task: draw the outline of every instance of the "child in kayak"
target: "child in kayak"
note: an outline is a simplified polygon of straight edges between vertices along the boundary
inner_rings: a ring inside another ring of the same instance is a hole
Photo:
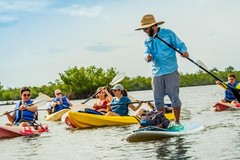
[[[134,111],[136,111],[141,107],[142,103],[143,102],[139,101],[138,106],[136,106],[132,104],[130,99],[127,97],[127,93],[123,86],[121,84],[117,84],[111,89],[114,94],[114,98],[112,100],[110,104],[108,104],[107,111],[108,111],[106,115],[111,116],[127,116],[128,114],[128,109],[130,108]],[[138,116],[138,113],[137,114]]]
[[[221,81],[216,81],[216,84],[219,85],[225,89],[225,95],[224,99],[223,99],[218,102],[223,103],[229,103],[237,101],[234,95],[230,89],[223,83],[219,82]],[[228,82],[226,82],[228,85],[234,88],[240,89],[240,83],[236,81],[236,79],[235,75],[231,73],[231,74],[228,75]]]
[[[5,114],[10,122],[11,122],[11,124],[7,123],[6,125],[16,125],[22,127],[32,126],[37,117],[38,111],[37,113],[38,108],[35,104],[31,104],[34,102],[30,99],[31,93],[31,92],[29,88],[27,87],[23,87],[20,91],[20,96],[22,100],[19,101],[16,105],[14,112],[11,115],[9,112],[5,112]]]

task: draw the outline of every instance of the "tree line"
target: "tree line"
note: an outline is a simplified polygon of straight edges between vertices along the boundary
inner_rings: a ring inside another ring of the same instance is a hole
[[[54,89],[58,89],[62,90],[63,94],[67,96],[70,99],[82,99],[87,98],[94,94],[98,87],[105,86],[110,83],[115,76],[119,73],[115,68],[110,68],[106,70],[102,69],[103,68],[98,68],[93,65],[85,68],[83,67],[77,67],[77,66],[70,68],[62,73],[59,73],[60,78],[55,80],[55,82],[50,82],[46,85],[43,85],[39,87],[33,86],[29,86],[31,90],[32,94],[32,98],[37,97],[39,92],[41,92],[53,98]],[[207,85],[215,84],[215,79],[207,73],[201,70],[196,73],[190,73],[192,74],[186,73],[187,74],[180,73],[180,87]],[[147,90],[151,90],[151,77],[135,76],[137,77],[126,77],[120,82],[128,91]],[[11,100],[20,100],[20,88],[12,88],[4,89],[4,86],[0,83],[0,100],[4,101]],[[219,71],[216,67],[208,71],[213,74],[220,79],[227,82],[227,75],[230,73],[234,73],[238,79],[240,76],[240,71],[236,71],[231,65],[223,71]]]

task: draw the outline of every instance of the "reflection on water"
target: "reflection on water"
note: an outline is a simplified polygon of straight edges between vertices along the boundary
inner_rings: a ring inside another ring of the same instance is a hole
[[[191,87],[181,88],[180,96],[184,108],[189,109],[192,113],[192,118],[187,120],[181,120],[184,122],[199,122],[204,125],[205,129],[194,134],[178,137],[169,138],[156,141],[140,142],[135,142],[131,143],[125,140],[125,137],[131,133],[131,131],[137,129],[139,125],[120,126],[97,128],[92,129],[74,130],[67,129],[66,125],[61,123],[47,122],[44,121],[44,112],[39,112],[39,121],[49,125],[49,132],[35,137],[21,137],[10,139],[0,140],[0,146],[2,150],[0,159],[5,159],[12,160],[21,159],[47,160],[51,159],[62,160],[69,159],[67,160],[84,159],[89,160],[102,159],[117,159],[121,160],[132,159],[192,159],[240,159],[239,151],[240,149],[240,111],[214,112],[209,110],[212,104],[222,98],[223,92],[220,87],[212,86],[202,86],[200,87]],[[152,100],[152,91],[140,91],[128,93],[136,99],[148,100]],[[15,106],[0,106],[0,114],[13,109]],[[0,117],[0,123],[4,125],[7,121],[6,117]],[[91,105],[95,100],[87,102]],[[76,104],[80,101],[72,101]],[[143,108],[148,108],[145,104]]]
[[[158,159],[185,159],[190,158],[186,156],[187,149],[190,147],[186,145],[186,143],[184,137],[177,137],[175,138],[168,138],[161,141],[156,144],[155,144],[157,156]]]

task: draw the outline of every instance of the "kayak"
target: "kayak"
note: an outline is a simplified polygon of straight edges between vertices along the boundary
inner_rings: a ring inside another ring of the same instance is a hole
[[[201,130],[204,128],[200,123],[192,122],[191,123],[187,123],[183,124],[183,128],[177,130],[172,127],[166,128],[168,129],[161,128],[154,126],[150,126],[138,129],[139,130],[134,130],[131,134],[126,137],[126,140],[132,142],[148,141],[153,140],[159,140],[165,138],[174,137],[183,135],[192,134]]]
[[[239,105],[235,105],[230,103],[223,103],[217,102],[219,103],[216,103],[213,105],[211,110],[218,112],[223,111],[224,111],[228,110],[233,109],[237,110],[240,109],[240,106]]]
[[[48,132],[48,126],[46,125],[38,126],[38,128],[36,129],[33,127],[26,127],[12,126],[8,126],[0,125],[0,139],[8,138],[12,138],[22,136],[28,136],[39,135],[44,132]]]
[[[63,109],[57,112],[55,112],[49,115],[46,115],[45,118],[46,121],[60,121],[63,115],[71,109]]]
[[[132,124],[136,124],[140,122],[141,121],[141,117],[135,116],[109,116],[93,114],[83,112],[69,111],[67,114],[66,112],[67,116],[61,121],[65,122],[68,125],[74,128],[90,128],[107,126],[126,125]],[[170,120],[174,119],[174,115],[171,113],[166,113],[165,116]]]

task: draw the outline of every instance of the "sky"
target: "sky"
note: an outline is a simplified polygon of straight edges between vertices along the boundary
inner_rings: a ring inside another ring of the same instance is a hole
[[[0,0],[0,83],[6,88],[12,88],[26,86],[39,86],[46,85],[50,82],[55,82],[56,79],[60,79],[59,74],[75,66],[80,67],[87,67],[93,65],[100,67],[106,70],[113,67],[119,72],[125,72],[128,77],[143,76],[147,77],[151,76],[151,63],[146,63],[143,57],[144,49],[144,40],[148,36],[142,31],[133,31],[140,26],[141,18],[146,14],[154,14],[156,21],[166,21],[161,27],[173,30],[178,36],[187,46],[190,57],[195,61],[200,60],[210,69],[215,67],[219,70],[223,70],[231,65],[236,70],[240,70],[239,60],[240,24],[239,18],[240,12],[239,8],[240,1],[236,0],[158,0],[70,0]],[[200,69],[189,61],[177,55],[179,67],[179,72],[185,73],[195,73]]]

